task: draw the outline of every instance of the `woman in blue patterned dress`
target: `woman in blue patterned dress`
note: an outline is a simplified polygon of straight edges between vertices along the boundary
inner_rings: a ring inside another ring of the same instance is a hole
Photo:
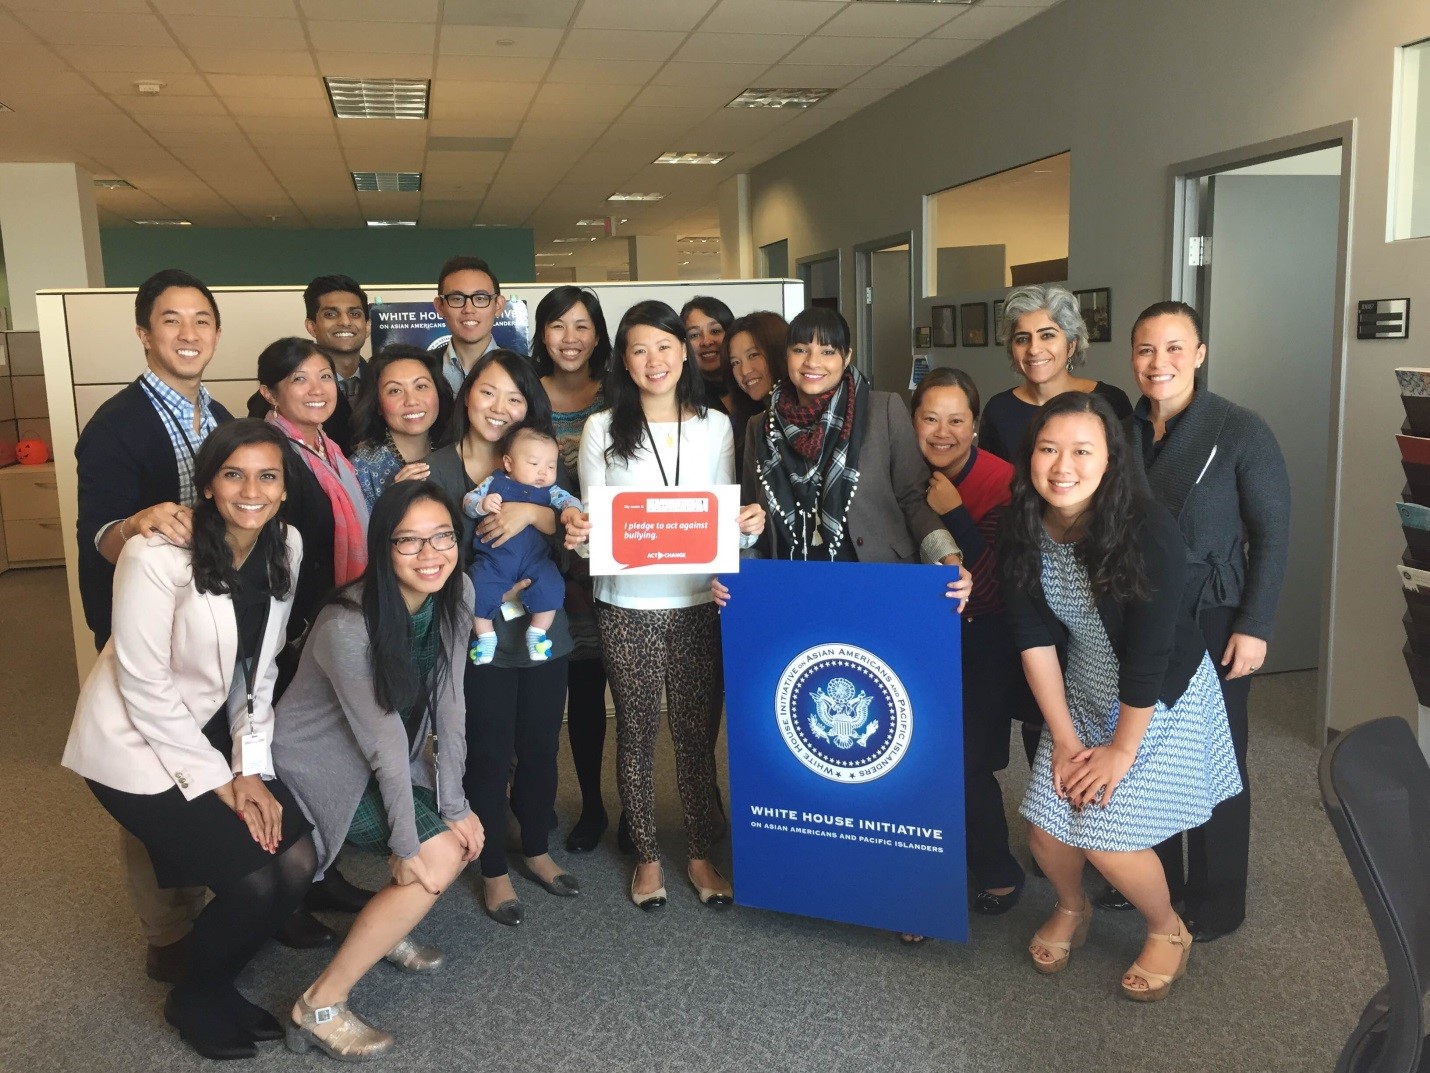
[[[384,348],[372,360],[351,420],[355,447],[350,459],[370,512],[381,493],[394,481],[410,479],[426,480],[430,473],[426,456],[445,443],[445,435],[453,408],[452,394],[440,372],[439,354],[399,343]]]
[[[1192,939],[1171,903],[1164,872],[1153,848],[1171,835],[1205,822],[1215,805],[1241,789],[1220,688],[1191,607],[1184,597],[1184,547],[1176,521],[1148,493],[1111,405],[1095,394],[1069,392],[1051,399],[1034,418],[1016,462],[1016,476],[999,543],[1004,593],[1026,676],[1046,722],[1021,814],[1030,822],[1030,846],[1059,897],[1052,915],[1033,937],[1029,950],[1035,969],[1044,974],[1058,973],[1085,938],[1093,909],[1081,885],[1086,861],[1123,893],[1147,921],[1148,935],[1139,957],[1122,978],[1123,994],[1136,1001],[1158,1001],[1184,973]]]

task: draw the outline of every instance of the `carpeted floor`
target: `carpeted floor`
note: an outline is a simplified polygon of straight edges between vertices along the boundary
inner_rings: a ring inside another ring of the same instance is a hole
[[[1315,749],[1303,737],[1315,684],[1308,673],[1260,680],[1253,694],[1252,772],[1256,796],[1251,916],[1238,935],[1195,949],[1188,975],[1165,1004],[1141,1007],[1119,998],[1117,980],[1140,946],[1135,914],[1098,914],[1089,942],[1062,976],[1042,979],[1027,965],[1024,946],[1054,901],[1048,884],[1034,879],[1021,907],[1001,919],[974,918],[972,942],[905,948],[887,933],[750,910],[707,911],[685,883],[669,749],[661,756],[661,797],[671,905],[655,917],[639,913],[625,899],[630,868],[609,839],[591,856],[555,855],[582,879],[582,897],[560,901],[518,877],[528,919],[517,929],[502,928],[482,916],[469,878],[453,886],[418,933],[446,949],[449,965],[439,977],[413,979],[380,964],[354,994],[353,1006],[399,1037],[388,1070],[707,1071],[1119,1073],[1330,1070],[1364,1002],[1384,981],[1377,945],[1341,852],[1318,804]],[[160,1019],[164,989],[141,974],[143,944],[119,880],[114,827],[77,778],[57,765],[76,696],[62,573],[47,569],[0,575],[0,809],[0,947],[0,1072],[171,1070],[205,1066]],[[279,1011],[320,971],[324,954],[268,947],[244,979],[249,996]],[[316,1052],[303,1059],[270,1043],[257,1061],[290,1070],[339,1068]],[[386,872],[382,860],[348,851],[342,869],[352,879],[376,887]],[[575,814],[575,784],[563,754],[560,836]],[[1011,810],[1027,774],[1014,766],[1005,783]],[[615,809],[614,778],[608,773],[608,808]]]

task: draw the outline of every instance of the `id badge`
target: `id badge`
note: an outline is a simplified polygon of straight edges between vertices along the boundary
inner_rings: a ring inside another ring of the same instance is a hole
[[[439,759],[439,741],[435,732],[429,732],[426,741],[426,759],[430,766],[433,773],[434,793],[440,810],[442,800],[441,789],[441,777]]]
[[[519,598],[512,600],[503,602],[501,609],[502,616],[505,621],[511,621],[527,615],[527,610]]]
[[[259,730],[244,735],[241,739],[242,774],[246,776],[263,774],[267,765],[267,735]]]

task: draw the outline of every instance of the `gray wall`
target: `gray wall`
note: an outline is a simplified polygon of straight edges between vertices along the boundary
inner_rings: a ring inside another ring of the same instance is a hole
[[[1212,0],[1176,5],[1138,0],[1068,0],[776,158],[751,173],[752,227],[758,245],[788,238],[793,258],[913,230],[917,295],[925,294],[922,196],[1064,150],[1072,151],[1070,251],[1072,287],[1111,287],[1115,342],[1092,347],[1090,374],[1131,388],[1126,337],[1138,309],[1165,296],[1171,266],[1171,165],[1354,120],[1349,299],[1409,296],[1416,307],[1430,309],[1430,243],[1385,241],[1394,48],[1430,34],[1425,6],[1397,0]],[[1342,728],[1382,714],[1413,715],[1416,703],[1401,659],[1398,584],[1391,569],[1403,542],[1392,507],[1401,484],[1393,435],[1401,420],[1393,368],[1424,364],[1425,318],[1412,340],[1401,343],[1346,341],[1336,356],[1343,386],[1341,451],[1336,476],[1327,699],[1331,726]],[[1005,358],[993,348],[936,352],[942,363],[965,365],[990,393],[1010,382]],[[846,182],[829,178],[828,161],[852,161]],[[845,308],[853,308],[852,257],[844,279]],[[915,323],[928,324],[929,298],[916,299]],[[938,138],[929,138],[928,116],[938,116]],[[1028,56],[1057,58],[1029,64]]]
[[[860,366],[869,372],[872,385],[877,390],[901,393],[907,398],[909,377],[912,360],[912,338],[909,322],[910,296],[910,253],[906,250],[894,251],[876,251],[871,254],[871,284],[873,291],[873,351],[868,364]]]

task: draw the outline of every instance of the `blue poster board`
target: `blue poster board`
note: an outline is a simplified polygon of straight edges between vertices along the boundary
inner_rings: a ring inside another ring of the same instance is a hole
[[[432,303],[428,302],[374,303],[371,308],[372,332],[372,349],[374,354],[389,344],[412,345],[426,350],[443,351],[452,337],[444,320]],[[493,325],[492,335],[498,346],[526,356],[530,353],[530,326],[528,306],[524,300],[508,297],[505,308]]]
[[[743,560],[738,574],[722,576],[732,596],[722,613],[730,782],[730,817],[737,904],[959,941],[967,939],[967,892],[964,832],[960,620],[944,591],[953,574],[948,568],[899,565]]]

